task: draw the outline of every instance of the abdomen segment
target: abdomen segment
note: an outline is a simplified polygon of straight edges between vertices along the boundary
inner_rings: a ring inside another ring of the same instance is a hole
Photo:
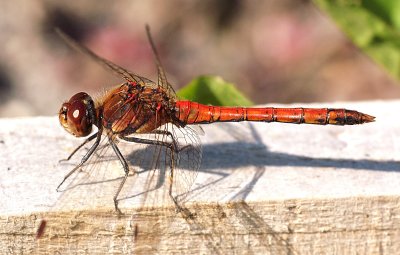
[[[258,108],[228,107],[210,106],[188,101],[178,101],[176,104],[176,117],[182,122],[186,124],[196,124],[218,122],[260,121],[261,122],[278,122],[303,124],[301,123],[311,124],[328,125],[326,124],[341,125],[349,125],[360,124],[374,121],[375,117],[356,111],[344,109],[318,108],[272,108],[274,107]]]

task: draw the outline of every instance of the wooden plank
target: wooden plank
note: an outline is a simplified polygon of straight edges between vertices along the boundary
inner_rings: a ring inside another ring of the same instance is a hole
[[[73,164],[58,164],[79,142],[61,130],[55,117],[41,117],[0,120],[0,253],[88,253],[93,254],[116,253],[198,253],[207,254],[224,253],[299,254],[366,253],[393,254],[400,249],[400,204],[399,139],[396,132],[400,124],[397,117],[400,101],[339,103],[330,106],[354,109],[376,116],[377,123],[350,127],[246,123],[220,124],[204,126],[203,147],[203,163],[186,206],[196,216],[186,219],[164,198],[163,191],[138,195],[144,188],[145,174],[140,174],[123,193],[120,204],[124,214],[120,217],[114,212],[112,198],[121,173],[105,161],[103,169],[96,169],[104,179],[97,183],[91,176],[92,172],[81,172],[75,181],[80,182],[86,178],[91,179],[87,185],[79,185],[59,194],[54,190]],[[42,238],[36,240],[35,235],[41,219],[46,219],[47,225]],[[143,207],[143,196],[147,201]]]

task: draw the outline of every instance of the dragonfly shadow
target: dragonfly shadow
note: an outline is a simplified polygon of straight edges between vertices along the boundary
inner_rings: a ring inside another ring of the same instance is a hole
[[[200,171],[208,172],[214,169],[235,169],[250,166],[263,167],[267,166],[274,167],[288,166],[303,167],[328,167],[340,169],[342,168],[351,169],[386,171],[400,171],[400,162],[391,160],[387,161],[383,161],[366,159],[342,159],[320,158],[294,155],[280,152],[270,152],[266,146],[253,143],[237,142],[231,143],[220,143],[207,145],[203,147],[203,163]]]
[[[249,125],[253,138],[253,142],[248,142],[241,140],[223,143],[216,143],[203,145],[203,157],[201,166],[198,171],[207,174],[211,174],[217,176],[217,178],[192,188],[190,193],[195,193],[215,184],[220,183],[230,176],[234,171],[248,167],[252,167],[250,181],[231,199],[235,201],[244,199],[258,180],[269,167],[288,167],[321,168],[321,167],[338,169],[371,170],[376,171],[395,172],[400,171],[400,162],[392,160],[384,161],[369,159],[323,158],[303,156],[296,155],[283,152],[274,152],[269,150],[267,145],[256,141],[262,141],[259,135],[252,125]],[[165,181],[164,173],[160,174],[156,189],[162,185]],[[136,160],[130,159],[132,163]],[[150,167],[144,171],[150,170]]]
[[[261,142],[262,137],[251,122],[247,127],[250,130],[251,138],[254,142],[245,142],[239,138],[244,135],[231,126],[227,126],[223,129],[228,129],[229,133],[237,137],[239,141],[228,143],[217,143],[204,146],[203,161],[202,171],[207,171],[215,168],[232,169],[248,166],[254,166],[258,167],[273,166],[279,167],[284,166],[309,167],[325,167],[369,170],[384,171],[400,171],[400,161],[384,161],[365,159],[343,159],[321,158],[302,156],[281,152],[275,152],[269,151],[268,146]]]
[[[393,172],[400,171],[400,161],[384,161],[365,159],[341,159],[321,158],[301,156],[278,152],[270,152],[266,146],[254,143],[238,142],[230,143],[220,143],[207,145],[203,147],[203,162],[199,171],[205,173],[219,175],[218,179],[196,188],[200,190],[213,184],[222,182],[226,178],[235,171],[248,167],[252,167],[249,172],[252,176],[247,184],[231,198],[231,201],[240,201],[245,199],[252,188],[267,170],[272,167],[296,167],[319,168],[323,167],[330,168],[334,168],[338,170],[343,169],[366,170]]]
[[[227,132],[238,140],[233,142],[206,144],[203,148],[203,162],[199,171],[219,175],[218,179],[210,183],[197,188],[198,190],[215,183],[219,183],[230,176],[235,170],[248,168],[251,175],[248,183],[244,185],[239,185],[242,187],[236,194],[231,197],[230,201],[243,201],[250,192],[252,188],[269,168],[278,167],[322,168],[321,167],[338,169],[371,170],[375,171],[394,172],[400,171],[400,162],[393,160],[353,159],[329,158],[301,156],[282,152],[274,152],[269,150],[267,145],[261,142],[263,140],[251,123],[247,126],[250,129],[251,139],[243,139],[243,133],[238,129],[233,126],[226,125],[222,128],[229,131]],[[254,142],[246,142],[250,140]]]
[[[252,189],[262,176],[270,168],[291,166],[296,167],[319,168],[324,167],[328,168],[341,169],[368,170],[388,172],[396,172],[400,171],[400,162],[393,160],[385,160],[336,158],[312,157],[295,155],[287,153],[270,151],[267,146],[261,143],[254,142],[234,141],[236,142],[207,144],[203,148],[203,162],[200,171],[206,173],[219,174],[219,178],[214,182],[220,182],[237,170],[249,167],[249,179],[235,194],[231,194],[229,207],[232,211],[229,216],[235,219],[236,226],[240,226],[249,231],[255,231],[260,234],[260,238],[255,237],[262,248],[275,253],[294,253],[293,243],[289,239],[285,238],[286,233],[281,233],[269,222],[265,221],[264,217],[252,208],[255,208],[246,203],[246,198]],[[200,222],[207,222],[202,225],[212,226],[205,229],[214,234],[218,238],[218,231],[212,228],[215,225],[207,224],[208,218],[202,218]],[[211,184],[207,184],[196,189],[199,190]],[[255,141],[262,141],[256,137]],[[224,228],[229,228],[228,223]],[[264,237],[269,235],[270,239]]]

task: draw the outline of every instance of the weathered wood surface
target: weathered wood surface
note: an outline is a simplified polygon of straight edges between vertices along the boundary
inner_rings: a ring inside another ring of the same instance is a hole
[[[54,190],[73,164],[58,164],[59,159],[65,158],[79,141],[67,135],[59,126],[55,117],[0,119],[0,254],[15,253],[60,254],[118,254],[179,253],[224,254],[228,253],[295,254],[394,254],[400,250],[400,125],[398,118],[399,101],[383,102],[337,103],[329,106],[344,107],[361,111],[378,117],[375,123],[357,126],[323,126],[252,123],[215,124],[203,127],[206,134],[203,138],[203,163],[186,206],[196,216],[190,219],[184,218],[162,199],[156,199],[159,194],[131,195],[141,193],[144,184],[137,180],[124,194],[120,202],[124,215],[116,216],[113,207],[112,197],[122,172],[112,171],[113,165],[107,165],[101,173],[105,179],[97,183],[93,180],[86,185],[79,185],[63,193],[58,193]],[[35,235],[41,219],[46,219],[47,225],[42,238],[36,240]],[[146,207],[143,207],[143,197],[146,197]],[[92,173],[80,172],[81,177]],[[325,106],[321,104],[308,106]]]

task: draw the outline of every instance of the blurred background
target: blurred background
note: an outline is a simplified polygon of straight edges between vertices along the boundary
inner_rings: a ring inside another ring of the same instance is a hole
[[[157,74],[152,55],[145,33],[145,23],[149,24],[169,81],[178,90],[197,76],[207,74],[218,75],[227,81],[235,84],[239,90],[256,104],[347,101],[400,98],[400,88],[387,72],[356,48],[332,21],[309,1],[289,0],[270,1],[208,0],[188,1],[180,0],[158,1],[154,0],[140,1],[112,1],[98,0],[76,1],[12,1],[0,0],[0,117],[43,115],[56,115],[62,102],[77,92],[84,91],[90,94],[101,93],[105,89],[122,81],[89,59],[69,48],[54,32],[54,27],[59,27],[74,38],[105,58],[134,72],[155,80]]]

